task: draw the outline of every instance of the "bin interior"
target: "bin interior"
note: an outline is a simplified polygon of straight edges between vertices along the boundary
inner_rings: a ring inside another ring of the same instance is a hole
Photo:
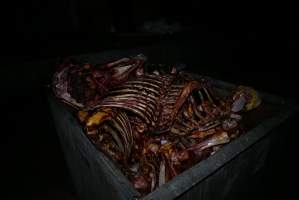
[[[244,128],[245,132],[244,134],[239,137],[241,137],[246,134],[251,130],[268,119],[278,114],[284,107],[282,103],[281,99],[278,98],[277,101],[272,99],[269,102],[267,96],[264,99],[264,95],[262,95],[262,104],[257,108],[253,110],[248,112],[243,115],[242,126]],[[215,87],[216,92],[221,93],[223,94],[221,95],[226,95],[233,91],[231,90],[237,86],[232,85],[229,85],[229,87],[223,87],[219,86],[222,84],[216,84]],[[167,183],[167,185],[171,185],[174,180],[178,177],[181,176],[185,176],[186,172],[190,170],[191,169],[189,169],[184,172],[173,179]],[[192,168],[202,163],[206,162],[206,160],[204,160],[191,167]],[[144,198],[151,197],[151,193],[150,193]],[[118,170],[117,163],[114,163],[116,167]],[[236,142],[237,142],[239,138],[235,138]],[[156,192],[159,188],[152,192],[152,193]],[[215,153],[218,154],[222,149]],[[136,191],[135,195],[140,193]],[[119,170],[118,174],[123,172],[119,172],[122,170]],[[230,143],[229,143],[224,146],[230,145]],[[131,184],[130,188],[134,187]],[[130,182],[127,180],[123,182]],[[123,178],[127,178],[124,175]],[[102,154],[100,154],[104,156],[106,155]],[[212,157],[214,156],[209,156]]]

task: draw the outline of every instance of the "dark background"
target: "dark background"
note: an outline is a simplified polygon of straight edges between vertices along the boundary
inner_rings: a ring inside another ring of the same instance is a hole
[[[88,53],[96,53],[116,49],[124,50],[132,48],[144,48],[152,61],[165,63],[182,62],[188,65],[189,70],[238,84],[246,84],[267,92],[282,96],[298,99],[298,73],[296,69],[298,65],[297,53],[299,25],[298,20],[299,10],[295,3],[284,1],[275,2],[271,1],[204,1],[188,0],[176,2],[168,0],[161,1],[155,0],[138,1],[134,0],[115,1],[103,0],[55,0],[49,1],[30,0],[19,2],[15,1],[3,6],[1,32],[2,64],[0,68],[1,79],[0,83],[2,116],[1,147],[1,179],[3,183],[4,194],[9,195],[5,199],[20,197],[27,199],[75,199],[75,194],[53,125],[45,96],[45,87],[49,82],[58,60],[69,55]],[[297,154],[296,147],[297,131],[292,126],[283,137],[286,141],[287,147],[277,147],[283,156],[277,156],[259,173],[245,184],[239,197],[253,199],[279,197],[284,199],[296,194],[296,188],[292,181],[296,179],[296,168]],[[140,32],[137,27],[147,20],[156,20],[164,17],[169,22],[179,22],[182,26],[181,31],[173,34],[153,34]]]

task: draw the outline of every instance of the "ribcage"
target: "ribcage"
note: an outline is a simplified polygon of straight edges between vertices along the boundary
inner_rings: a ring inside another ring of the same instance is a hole
[[[97,109],[106,107],[119,109],[137,117],[146,124],[147,131],[159,133],[170,131],[172,126],[176,120],[177,116],[180,112],[184,114],[184,109],[194,109],[190,112],[196,113],[198,120],[203,119],[203,116],[198,116],[204,111],[198,111],[197,105],[194,98],[191,93],[197,92],[199,97],[201,97],[200,102],[205,100],[204,96],[210,96],[205,87],[201,87],[200,83],[196,81],[189,81],[183,80],[175,75],[170,74],[166,75],[147,74],[128,81],[119,86],[112,88],[97,106]],[[191,123],[196,119],[192,119],[192,115],[186,120],[192,120],[189,122],[184,123],[186,124]],[[186,102],[190,104],[191,107],[185,106]],[[206,98],[207,101],[212,98]]]
[[[166,108],[164,104],[166,98],[168,98],[168,94],[173,96],[173,88],[172,83],[175,77],[171,75],[166,75],[164,76],[152,74],[150,75],[145,75],[141,77],[137,77],[136,79],[128,81],[121,85],[111,89],[108,93],[106,97],[101,101],[98,107],[110,107],[119,108],[130,112],[135,114],[146,123],[149,128],[154,129],[160,125],[161,117],[161,112]],[[179,96],[177,92],[175,97]]]

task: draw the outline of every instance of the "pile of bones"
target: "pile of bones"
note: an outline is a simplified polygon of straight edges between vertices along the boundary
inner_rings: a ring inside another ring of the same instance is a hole
[[[142,194],[149,193],[200,161],[213,154],[223,146],[244,132],[241,125],[243,113],[253,109],[260,105],[261,101],[256,91],[249,87],[239,86],[229,95],[223,96],[217,95],[209,80],[203,77],[196,79],[192,78],[183,71],[179,71],[175,66],[163,69],[157,65],[149,64],[144,54],[99,64],[80,63],[67,58],[58,68],[53,77],[52,88],[56,97],[65,103],[74,108],[76,115],[86,134],[95,146],[115,162],[132,183],[135,189]]]

